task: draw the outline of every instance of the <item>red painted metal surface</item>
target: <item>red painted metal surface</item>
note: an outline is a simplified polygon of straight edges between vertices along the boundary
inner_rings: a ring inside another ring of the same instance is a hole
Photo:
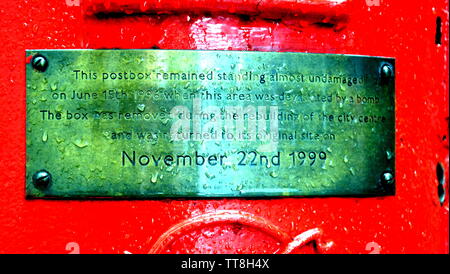
[[[391,0],[335,1],[269,1],[203,0],[199,1],[89,0],[15,0],[0,2],[0,36],[3,44],[0,50],[1,65],[0,70],[0,141],[0,253],[146,253],[150,252],[195,253],[304,253],[322,252],[343,253],[448,253],[448,167],[449,161],[448,110],[448,1],[395,1]],[[25,50],[38,48],[141,48],[285,51],[355,54],[396,57],[396,176],[397,192],[395,196],[374,198],[324,198],[160,200],[140,201],[62,201],[26,200],[24,195],[25,151]],[[445,202],[440,204],[436,169],[440,162],[444,170]],[[436,39],[437,17],[441,18],[441,39]],[[123,3],[132,3],[123,10]]]

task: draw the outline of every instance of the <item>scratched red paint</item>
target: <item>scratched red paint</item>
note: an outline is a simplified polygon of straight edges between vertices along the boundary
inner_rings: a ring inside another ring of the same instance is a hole
[[[448,165],[449,161],[448,124],[448,1],[395,1],[391,0],[335,1],[300,1],[296,4],[289,0],[267,1],[243,1],[229,0],[220,5],[217,0],[177,1],[130,0],[116,1],[85,0],[80,7],[78,0],[16,0],[0,2],[0,37],[3,44],[0,49],[2,65],[0,69],[0,144],[0,253],[146,253],[154,250],[159,237],[177,225],[223,211],[235,211],[258,218],[264,223],[273,225],[285,236],[278,238],[263,229],[240,220],[207,223],[173,239],[163,252],[200,253],[277,253],[296,236],[313,229],[321,229],[320,241],[333,242],[332,253],[448,253]],[[139,48],[286,51],[355,54],[396,57],[396,104],[397,118],[396,152],[397,192],[395,196],[375,198],[311,198],[166,200],[140,201],[61,201],[25,200],[24,190],[25,156],[25,49],[56,48]],[[446,197],[443,205],[439,203],[436,170],[438,162],[444,166]],[[440,46],[435,43],[436,20],[438,16],[442,18],[442,36]],[[120,3],[135,3],[126,9],[127,16],[107,15],[112,11],[120,11]],[[103,15],[94,17],[94,7],[103,2]],[[292,252],[315,252],[313,248],[306,246]],[[258,13],[257,2],[262,12]]]

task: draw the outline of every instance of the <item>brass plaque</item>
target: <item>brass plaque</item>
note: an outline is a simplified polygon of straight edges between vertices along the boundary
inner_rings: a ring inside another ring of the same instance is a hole
[[[27,133],[26,193],[28,198],[95,198],[215,197],[318,196],[361,196],[390,195],[395,193],[395,63],[393,58],[345,55],[265,52],[162,50],[28,50],[26,54]]]

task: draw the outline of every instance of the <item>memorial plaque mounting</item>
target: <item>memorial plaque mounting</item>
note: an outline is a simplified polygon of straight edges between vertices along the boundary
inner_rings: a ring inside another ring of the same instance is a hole
[[[261,52],[165,50],[30,50],[26,52],[27,108],[27,136],[26,193],[29,198],[92,198],[223,197],[390,195],[395,193],[395,64],[392,58],[347,55]]]

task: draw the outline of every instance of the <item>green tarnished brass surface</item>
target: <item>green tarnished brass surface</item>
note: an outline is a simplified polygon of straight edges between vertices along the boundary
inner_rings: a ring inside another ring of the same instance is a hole
[[[77,198],[100,197],[127,198],[178,197],[225,197],[387,195],[395,193],[393,179],[386,183],[386,174],[395,176],[395,87],[394,78],[382,78],[383,65],[389,65],[394,71],[394,59],[375,57],[344,55],[264,52],[156,50],[30,50],[26,52],[27,59],[39,54],[48,59],[48,68],[42,72],[33,68],[31,62],[26,64],[27,94],[27,133],[26,197],[43,198]],[[173,140],[169,132],[183,116],[170,116],[177,107],[194,119],[184,123],[190,126],[176,132],[185,134],[186,140]],[[46,187],[36,187],[32,175],[41,170],[51,173],[52,182]],[[261,139],[260,135],[250,140],[253,122],[257,124],[256,130],[273,127],[273,138]],[[244,119],[245,128],[241,139],[237,138],[236,124],[239,117]],[[246,111],[247,116],[230,116],[229,107],[241,107]],[[277,111],[270,121],[260,120],[262,114],[270,115],[270,108]],[[212,110],[216,111],[214,118],[207,112]],[[205,114],[196,119],[196,113]]]

